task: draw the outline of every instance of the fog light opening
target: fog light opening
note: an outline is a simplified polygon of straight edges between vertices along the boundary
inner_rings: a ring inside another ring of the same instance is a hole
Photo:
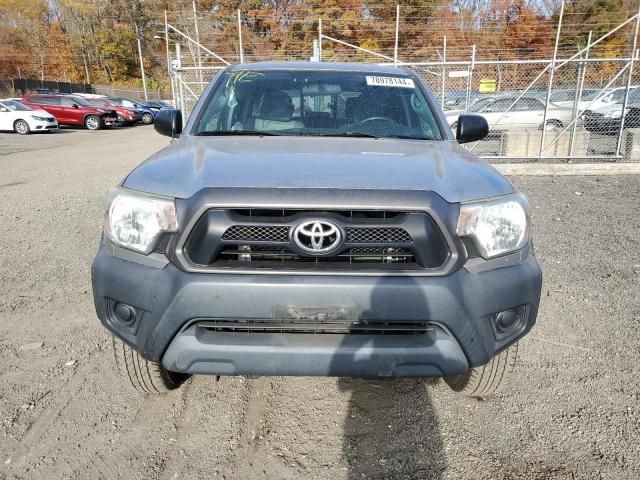
[[[527,315],[527,306],[525,305],[511,308],[493,314],[489,317],[497,340],[503,339],[516,333],[521,331],[526,323]]]
[[[132,306],[122,303],[116,303],[113,308],[114,318],[119,322],[125,325],[129,325],[133,323],[136,318],[136,314],[135,310]]]
[[[519,320],[519,316],[517,311],[513,309],[510,309],[499,313],[496,319],[496,326],[498,330],[503,333],[507,333],[511,331],[517,325]]]

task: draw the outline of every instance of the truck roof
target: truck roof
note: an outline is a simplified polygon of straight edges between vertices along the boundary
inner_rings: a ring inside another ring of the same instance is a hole
[[[232,66],[231,70],[249,70],[253,71],[260,70],[291,70],[334,71],[348,71],[402,75],[407,75],[408,71],[403,68],[386,65],[358,63],[334,62],[319,62],[303,61],[283,62],[266,61],[253,63],[237,64]]]

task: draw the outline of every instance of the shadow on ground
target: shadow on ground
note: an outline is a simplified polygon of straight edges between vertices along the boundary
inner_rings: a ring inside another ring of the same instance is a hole
[[[405,379],[381,381],[369,381],[357,379],[339,379],[339,388],[351,390],[349,409],[344,425],[343,454],[348,467],[348,480],[368,478],[445,479],[446,458],[437,417],[430,399],[426,381],[418,379]]]

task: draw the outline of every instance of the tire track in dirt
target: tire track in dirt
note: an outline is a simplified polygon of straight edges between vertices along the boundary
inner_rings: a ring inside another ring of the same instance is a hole
[[[7,466],[9,472],[15,473],[23,471],[26,464],[33,462],[33,457],[40,456],[50,443],[42,440],[47,435],[55,422],[62,418],[65,411],[78,397],[83,386],[92,372],[96,371],[96,357],[88,359],[80,369],[76,371],[72,377],[61,385],[56,386],[52,399],[48,407],[35,418],[18,442],[17,451],[11,453],[7,456],[13,460]],[[70,473],[75,471],[74,465],[80,465],[72,456],[56,455],[57,467],[67,467]],[[107,472],[115,477],[115,473],[107,463],[103,462],[102,468],[96,468],[93,473],[103,475]],[[90,465],[93,460],[89,459]]]
[[[238,437],[238,447],[235,452],[232,478],[243,479],[265,478],[262,459],[267,455],[265,442],[266,432],[269,428],[268,420],[270,416],[270,411],[279,392],[282,379],[278,377],[263,377],[247,380],[247,401],[244,411],[242,430]]]

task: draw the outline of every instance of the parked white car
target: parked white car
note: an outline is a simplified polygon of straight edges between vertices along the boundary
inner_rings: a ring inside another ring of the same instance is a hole
[[[471,106],[469,113],[484,116],[492,130],[507,130],[541,128],[544,120],[544,101],[534,97],[524,97],[519,99],[511,109],[507,111],[517,98],[517,96],[500,96],[491,101],[479,102]],[[548,107],[546,125],[548,129],[564,128],[571,120],[572,110],[568,108],[562,108],[554,104],[550,103]],[[456,129],[459,112],[446,112],[445,115],[452,129]]]
[[[563,108],[573,109],[575,100],[577,94],[576,90],[567,89],[557,90],[551,92],[550,101],[557,106]],[[586,109],[590,105],[591,101],[595,99],[600,92],[600,89],[586,88],[582,90],[581,98],[578,104],[578,108],[582,110]]]
[[[50,131],[53,129],[58,129],[58,123],[55,117],[49,113],[43,110],[35,110],[15,100],[0,100],[0,131],[13,131],[22,135],[26,135],[33,132],[42,131]]]

